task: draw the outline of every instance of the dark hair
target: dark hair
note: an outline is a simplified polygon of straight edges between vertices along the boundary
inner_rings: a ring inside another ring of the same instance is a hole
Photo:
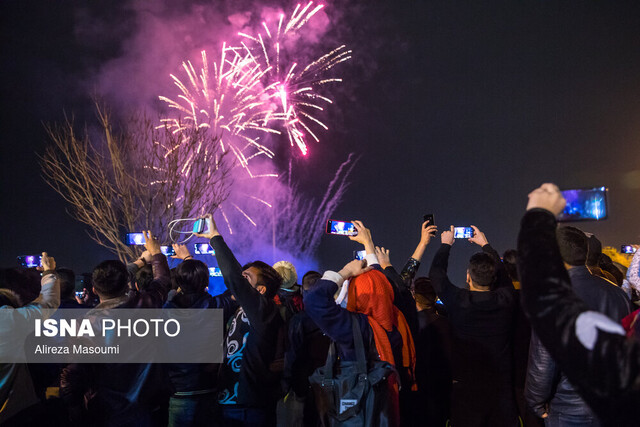
[[[40,273],[34,268],[25,269],[23,268],[9,268],[0,270],[0,288],[5,288],[11,290],[19,299],[19,303],[23,305],[27,304],[36,299],[40,293],[41,287],[41,280]]]
[[[494,283],[496,278],[496,267],[494,259],[488,254],[480,251],[472,256],[469,261],[469,274],[475,286],[476,285],[486,287]]]
[[[513,249],[509,249],[504,252],[503,257],[503,265],[511,280],[515,282],[519,282],[519,277],[517,269],[517,264],[518,254],[517,250]]]
[[[431,283],[431,280],[427,277],[420,277],[415,279],[414,284],[414,289],[415,301],[422,306],[430,308],[436,303],[437,296],[435,291]]]
[[[154,279],[152,265],[146,264],[135,273],[135,282],[139,290],[141,291],[145,290]]]
[[[188,259],[179,264],[176,268],[174,277],[176,284],[185,294],[202,293],[209,284],[209,271],[207,265],[200,260],[192,259]]]
[[[108,298],[119,296],[125,293],[128,287],[129,275],[125,264],[118,260],[108,260],[102,262],[95,267],[92,274],[92,282],[93,286],[99,294],[101,296]]]
[[[301,282],[304,291],[309,291],[313,286],[322,276],[319,272],[311,270],[310,270],[303,275]]]
[[[595,235],[591,235],[588,239],[587,244],[588,249],[586,261],[586,265],[591,266],[598,266],[599,260],[602,253],[602,246],[601,242],[597,239]]]
[[[258,280],[258,285],[264,285],[266,288],[265,296],[269,299],[273,298],[276,294],[283,280],[279,273],[274,268],[262,261],[255,261],[242,266],[243,271],[251,267],[257,268],[260,272]]]
[[[573,266],[581,266],[586,264],[588,248],[588,240],[585,234],[577,228],[569,226],[561,227],[556,230],[556,236],[562,259],[567,264]]]
[[[60,296],[61,300],[70,299],[74,299],[75,285],[75,274],[72,269],[66,268],[56,268],[56,274],[59,279],[60,287]]]

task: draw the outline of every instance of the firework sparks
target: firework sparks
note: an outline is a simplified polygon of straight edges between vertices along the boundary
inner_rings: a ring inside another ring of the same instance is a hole
[[[170,76],[180,92],[176,101],[162,95],[158,98],[180,113],[181,118],[168,118],[162,120],[162,126],[168,126],[175,133],[191,128],[201,129],[206,127],[219,137],[218,141],[223,151],[231,151],[237,159],[237,164],[244,168],[250,177],[254,176],[247,160],[259,156],[273,158],[274,154],[271,150],[261,143],[258,133],[281,133],[269,125],[268,117],[271,113],[269,97],[269,87],[263,88],[260,84],[260,80],[268,70],[262,70],[255,66],[249,58],[234,54],[235,48],[223,47],[220,62],[213,64],[213,70],[210,70],[206,51],[201,51],[202,67],[197,73],[191,61],[183,62],[182,67],[187,77],[184,82],[174,74]],[[170,155],[177,147],[169,147],[165,156]],[[186,172],[192,159],[183,167]],[[195,154],[198,154],[203,147],[198,147]]]
[[[181,118],[165,118],[161,123],[177,134],[186,129],[202,129],[213,132],[222,151],[231,153],[235,159],[236,166],[245,171],[249,178],[278,178],[278,173],[261,170],[257,172],[251,162],[260,158],[272,160],[275,153],[265,145],[268,138],[260,139],[268,134],[286,134],[291,147],[296,147],[302,155],[307,155],[309,137],[319,143],[318,131],[329,129],[318,115],[333,100],[316,92],[326,84],[338,83],[343,80],[326,74],[333,67],[351,58],[351,52],[343,44],[305,65],[292,60],[296,52],[288,52],[295,44],[300,31],[325,6],[309,3],[304,6],[298,5],[288,19],[283,13],[273,22],[264,22],[257,33],[239,33],[242,42],[233,46],[223,44],[218,62],[209,62],[205,51],[201,52],[202,67],[195,67],[191,61],[182,62],[181,73],[170,76],[179,93],[174,99],[164,96],[158,97]],[[191,164],[207,153],[208,147],[199,146],[189,156],[182,169],[185,176],[189,174]],[[246,211],[229,200],[229,206],[256,227],[255,222]],[[165,159],[185,142],[179,142],[177,146],[163,147],[166,151]],[[248,196],[257,202],[270,208],[270,203],[258,197]],[[221,211],[230,232],[232,226],[222,206]]]
[[[262,22],[263,31],[256,36],[244,33],[238,33],[246,41],[242,42],[242,53],[238,53],[264,71],[262,78],[266,81],[265,88],[269,97],[277,101],[278,107],[269,117],[282,122],[291,146],[298,148],[304,156],[308,153],[307,141],[309,136],[319,143],[319,137],[312,131],[312,127],[319,126],[327,131],[328,127],[315,114],[319,111],[324,111],[324,107],[319,103],[332,103],[331,99],[317,94],[316,90],[324,84],[342,82],[341,78],[325,78],[324,74],[338,64],[351,58],[351,51],[343,45],[318,58],[302,68],[295,62],[287,64],[281,48],[286,45],[287,39],[295,36],[310,19],[324,7],[324,5],[313,6],[313,1],[304,6],[298,5],[289,19],[285,22],[285,15],[281,14],[277,23]]]

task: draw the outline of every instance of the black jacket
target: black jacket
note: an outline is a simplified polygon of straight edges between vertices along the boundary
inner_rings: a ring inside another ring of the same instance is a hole
[[[604,425],[621,427],[638,425],[639,417],[636,406],[640,400],[640,343],[636,340],[627,340],[622,326],[599,313],[590,311],[589,306],[572,290],[569,275],[564,266],[556,240],[556,220],[550,212],[540,209],[533,209],[524,215],[518,240],[519,266],[523,306],[530,319],[533,330],[568,379]]]
[[[215,251],[217,260],[227,288],[235,297],[239,305],[244,311],[250,323],[250,329],[241,363],[237,403],[243,406],[265,408],[273,407],[282,394],[279,375],[270,366],[275,359],[279,333],[283,325],[283,320],[273,299],[269,299],[255,289],[251,285],[242,275],[242,267],[233,254],[221,236],[214,236],[210,242]]]
[[[434,288],[444,304],[448,314],[452,333],[452,371],[453,379],[468,384],[483,386],[510,386],[512,382],[512,352],[515,300],[515,290],[504,268],[496,251],[488,244],[481,249],[493,257],[497,270],[497,278],[493,290],[482,292],[473,291],[455,286],[447,277],[448,260],[451,246],[443,243],[434,257],[429,274]]]
[[[61,397],[70,408],[84,407],[88,413],[87,425],[124,425],[142,417],[148,417],[150,413],[166,405],[172,390],[164,364],[70,364],[63,371],[61,377]],[[162,253],[152,257],[154,279],[143,292],[133,291],[126,295],[101,302],[96,308],[161,308],[170,289],[169,269],[166,258]]]
[[[529,363],[525,394],[528,404],[539,417],[546,412],[576,415],[593,415],[592,411],[579,395],[564,373],[562,373],[546,349],[534,334],[531,343]],[[629,302],[623,290],[600,277],[591,275],[586,266],[572,267],[568,272],[572,287],[577,296],[584,301],[591,310],[601,312],[617,322],[629,313]]]
[[[193,395],[195,391],[201,393],[206,392],[212,393],[216,391],[216,381],[218,373],[219,364],[175,363],[167,366],[168,373],[176,396],[186,396]],[[223,325],[225,325],[228,319],[238,307],[237,303],[231,299],[230,293],[228,291],[220,295],[212,296],[205,292],[197,294],[186,294],[180,293],[169,296],[168,301],[164,304],[163,308],[173,309],[180,308],[203,309],[222,309],[224,313],[223,316]]]

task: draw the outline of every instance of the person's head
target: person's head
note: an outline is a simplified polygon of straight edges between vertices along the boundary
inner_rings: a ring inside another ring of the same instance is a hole
[[[175,270],[174,277],[177,288],[178,287],[186,294],[204,293],[209,283],[209,271],[207,265],[200,260],[188,259],[179,264]]]
[[[514,282],[519,282],[519,277],[517,269],[517,263],[518,255],[517,250],[511,249],[504,252],[503,257],[503,264],[510,278]]]
[[[61,300],[73,300],[75,296],[75,274],[72,269],[64,268],[56,268],[56,274],[59,280],[60,286],[60,296]]]
[[[242,274],[251,286],[270,299],[276,295],[282,281],[282,278],[274,268],[262,261],[254,261],[242,267],[243,271]]]
[[[414,280],[414,294],[417,307],[419,311],[432,308],[435,304],[437,299],[436,293],[431,283],[431,280],[427,277],[420,277]]]
[[[140,291],[144,291],[149,285],[153,280],[153,269],[151,265],[146,264],[135,273],[135,284],[136,288]]]
[[[347,309],[353,312],[362,313],[371,316],[387,330],[391,330],[390,323],[394,320],[393,311],[393,288],[383,273],[376,270],[372,270],[354,277],[350,281],[348,290]]]
[[[590,267],[597,267],[602,253],[602,246],[601,242],[597,239],[595,235],[591,234],[588,238],[587,243],[588,250],[587,252],[586,265]]]
[[[129,276],[125,264],[118,260],[108,260],[102,262],[95,267],[92,274],[92,281],[94,292],[98,295],[101,300],[117,297],[123,295],[127,292]]]
[[[282,278],[281,287],[285,289],[291,289],[297,282],[298,277],[297,272],[295,266],[291,263],[287,261],[279,261],[272,266],[276,271]]]
[[[304,275],[302,279],[302,287],[304,292],[306,292],[310,290],[313,286],[322,276],[319,272],[311,270],[304,274]]]
[[[33,269],[11,268],[0,269],[0,289],[3,289],[4,302],[10,301],[7,305],[14,307],[21,307],[36,299],[40,292],[41,287],[40,282],[40,273]]]
[[[15,308],[17,308],[23,305],[21,299],[16,291],[16,289],[20,286],[23,279],[18,269],[10,268],[5,269],[0,269],[0,307],[5,306],[9,306]]]
[[[470,258],[467,273],[467,280],[472,290],[478,290],[482,291],[489,290],[491,286],[496,280],[496,266],[493,258],[488,253],[480,252],[475,254]]]
[[[588,240],[584,232],[577,228],[569,226],[559,227],[556,231],[556,237],[562,259],[568,265],[572,267],[583,266],[586,264],[588,249]]]

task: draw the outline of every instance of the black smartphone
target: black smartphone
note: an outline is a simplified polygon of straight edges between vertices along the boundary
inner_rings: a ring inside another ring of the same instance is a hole
[[[174,250],[173,246],[169,245],[162,245],[161,248],[161,252],[166,256],[172,256],[176,254],[175,250]]]
[[[17,257],[19,264],[23,267],[30,268],[37,267],[41,266],[41,262],[42,256],[40,255],[22,255],[24,256],[19,256]]]
[[[454,238],[458,239],[461,238],[472,238],[474,235],[474,231],[472,227],[454,227]]]
[[[125,239],[125,243],[128,245],[144,245],[145,241],[145,240],[144,236],[142,232],[136,232],[132,233],[127,233]]]
[[[354,236],[358,234],[354,224],[350,221],[346,221],[328,220],[326,226],[326,233],[329,234],[339,235]]]
[[[558,222],[587,221],[594,221],[603,220],[608,217],[608,190],[605,186],[593,188],[581,189],[562,190],[562,194],[566,201],[566,206],[564,210],[558,217]]]
[[[426,223],[425,228],[432,225],[435,225],[434,215],[432,214],[425,214],[423,217],[423,222],[427,222],[427,225]]]
[[[626,254],[635,254],[636,252],[636,248],[633,247],[635,246],[629,245],[622,245],[621,248],[621,253]]]

